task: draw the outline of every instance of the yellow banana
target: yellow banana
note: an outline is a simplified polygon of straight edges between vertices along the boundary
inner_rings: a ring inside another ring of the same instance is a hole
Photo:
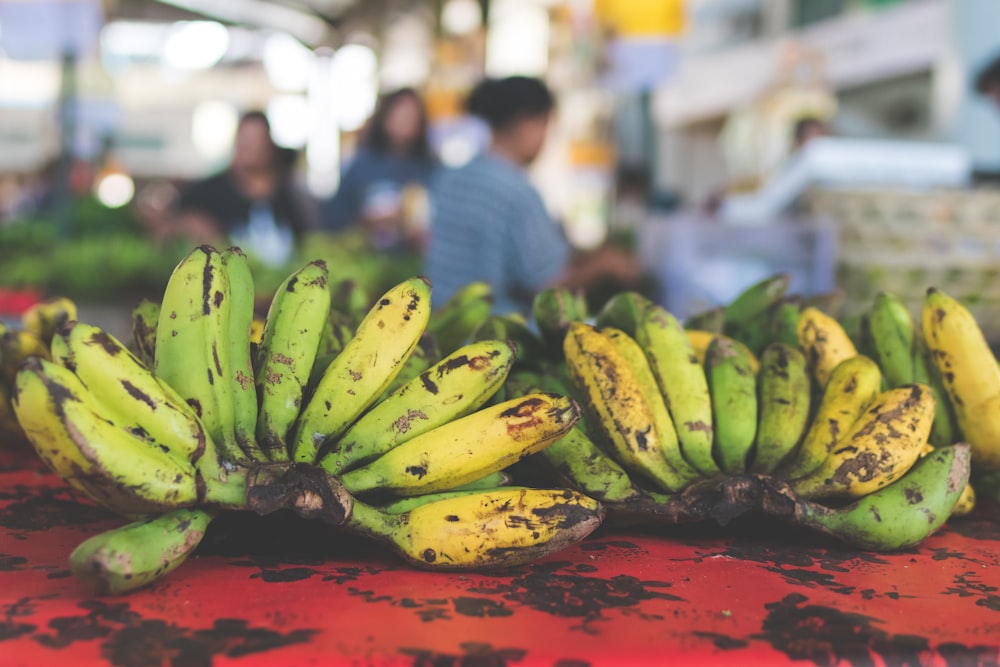
[[[869,494],[891,483],[906,473],[920,457],[920,453],[927,442],[934,415],[934,398],[929,388],[922,385],[904,385],[881,394],[867,411],[852,426],[838,442],[822,465],[812,473],[791,483],[793,490],[802,498],[858,498]]]
[[[448,490],[476,480],[507,467],[514,462],[540,450],[569,431],[579,418],[579,406],[571,399],[556,394],[537,393],[494,405],[442,425],[392,449],[371,463],[343,474],[341,478],[345,489],[354,494],[379,490],[402,496],[409,496]]]
[[[729,340],[736,340],[722,334],[701,330],[694,329],[692,330],[686,330],[688,340],[700,364],[704,366],[706,353],[713,340],[720,337]],[[760,364],[759,359],[748,349],[749,357],[752,370],[755,374],[759,372]]]
[[[51,361],[51,355],[48,347],[37,334],[25,329],[9,329],[0,336],[0,379],[12,385],[22,362],[29,357],[37,357]]]
[[[664,448],[676,434],[672,429],[661,432],[665,425],[658,420],[647,394],[637,376],[636,369],[621,352],[623,333],[618,333],[619,343],[586,323],[572,322],[569,327],[563,342],[567,368],[573,383],[578,389],[590,412],[597,417],[597,424],[620,463],[632,472],[640,474],[664,490],[677,491],[685,487],[688,481],[669,465],[665,456]],[[672,424],[666,414],[667,422]]]
[[[834,369],[824,390],[820,404],[804,437],[790,463],[781,475],[791,480],[806,476],[821,466],[846,431],[856,422],[875,400],[879,393],[881,385],[881,374],[877,364],[867,356],[859,355],[845,360]]]
[[[834,368],[843,360],[857,355],[857,351],[853,343],[838,321],[814,307],[808,307],[802,311],[798,325],[798,334],[799,346],[803,351],[816,380],[821,388],[826,385]]]
[[[59,328],[69,322],[77,320],[78,314],[77,306],[71,299],[64,297],[58,297],[32,305],[22,315],[22,321],[24,328],[39,337],[47,345]]]
[[[975,507],[976,501],[976,497],[974,489],[971,483],[967,483],[964,488],[952,512],[952,516],[957,517],[966,516],[972,512]]]
[[[983,334],[971,313],[957,301],[940,290],[932,288],[927,293],[922,312],[923,333],[934,365],[938,369],[964,439],[971,446],[974,470],[978,473],[1000,470],[1000,368]]]
[[[459,495],[424,504],[400,515],[384,513],[356,502],[347,523],[355,529],[388,542],[405,560],[422,567],[448,570],[511,566],[525,563],[564,548],[584,538],[600,525],[605,512],[598,502],[579,493],[565,490],[515,488],[491,490]]]
[[[314,462],[323,443],[338,438],[351,423],[379,397],[396,376],[418,342],[426,327],[430,309],[430,286],[425,278],[417,277],[403,282],[391,289],[380,298],[359,325],[356,334],[326,369],[298,420],[293,441],[292,458],[298,462]]]

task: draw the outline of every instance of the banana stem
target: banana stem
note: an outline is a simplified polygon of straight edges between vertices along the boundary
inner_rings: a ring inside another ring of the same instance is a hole
[[[351,514],[355,501],[341,483],[340,479],[311,464],[299,463],[288,467],[263,464],[254,465],[250,468],[246,488],[246,507],[260,514],[267,514],[283,509],[291,509],[305,519],[319,519],[331,525],[343,525]]]

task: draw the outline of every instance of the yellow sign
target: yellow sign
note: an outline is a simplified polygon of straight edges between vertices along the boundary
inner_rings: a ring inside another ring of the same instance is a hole
[[[594,0],[595,12],[601,22],[618,37],[670,37],[679,35],[685,28],[684,0]]]

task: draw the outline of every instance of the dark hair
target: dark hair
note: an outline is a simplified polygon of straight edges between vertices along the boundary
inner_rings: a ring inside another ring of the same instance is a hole
[[[238,120],[238,126],[242,126],[249,122],[261,122],[267,129],[270,136],[270,122],[265,112],[260,110],[251,110],[243,113]]]
[[[469,113],[483,118],[493,130],[503,130],[521,118],[547,115],[555,106],[554,96],[544,82],[536,78],[521,76],[512,76],[502,79],[484,79],[473,89],[466,101],[466,107]]]
[[[979,74],[976,79],[975,86],[978,93],[983,94],[987,94],[989,89],[995,86],[1000,86],[1000,56],[998,56],[987,65]]]
[[[364,142],[365,146],[375,152],[388,152],[390,148],[390,140],[386,130],[386,119],[389,113],[398,102],[405,98],[409,98],[416,102],[419,110],[419,132],[412,145],[408,147],[406,152],[408,156],[417,159],[430,160],[431,152],[427,134],[427,114],[424,102],[415,89],[406,87],[384,94],[380,99],[370,120]]]
[[[816,117],[812,116],[806,116],[797,120],[794,126],[793,133],[794,140],[796,144],[801,143],[805,138],[808,131],[814,127],[821,128],[825,127],[823,121]]]

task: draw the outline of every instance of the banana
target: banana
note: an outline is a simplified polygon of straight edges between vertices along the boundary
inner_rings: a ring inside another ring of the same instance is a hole
[[[750,351],[745,346],[731,339],[717,337],[710,345],[706,353],[705,372],[711,397],[714,438],[713,453],[715,460],[722,471],[731,474],[743,473],[746,469],[749,455],[756,437],[758,405],[757,396],[757,379],[749,363]]]
[[[177,509],[153,518],[138,521],[92,536],[75,548],[69,558],[70,569],[80,581],[97,595],[120,594],[151,584],[174,570],[188,558],[202,540],[213,515],[201,509]]]
[[[798,324],[802,309],[802,300],[798,298],[786,297],[776,304],[770,313],[770,327],[769,342],[780,342],[792,347],[798,347]]]
[[[392,393],[359,418],[320,460],[320,466],[333,474],[338,474],[369,462],[401,444],[478,409],[493,395],[506,378],[514,359],[515,351],[509,343],[502,341],[485,341],[464,346]]]
[[[8,388],[7,383],[0,379],[0,442],[6,445],[10,445],[15,443],[26,442],[26,437],[18,421],[13,408],[11,392]]]
[[[934,364],[938,369],[964,439],[971,447],[974,467],[977,471],[990,472],[1000,469],[1000,368],[981,330],[970,312],[958,302],[940,290],[932,288],[927,292],[922,315],[923,333]]]
[[[425,279],[419,277],[402,282],[385,293],[358,326],[356,334],[324,372],[298,420],[291,450],[292,460],[313,463],[323,443],[337,439],[354,420],[376,400],[391,383],[417,344],[427,325],[430,307],[430,286]]]
[[[19,368],[24,361],[30,357],[37,357],[51,361],[51,355],[48,347],[37,334],[25,329],[9,329],[0,336],[0,381],[6,381],[9,386],[13,384]]]
[[[564,342],[567,369],[574,384],[581,394],[590,413],[596,416],[601,433],[620,463],[633,473],[641,474],[663,490],[676,491],[685,487],[689,480],[668,464],[665,450],[671,447],[676,448],[676,434],[665,407],[660,415],[651,405],[650,397],[639,378],[639,372],[648,366],[631,365],[619,346],[635,341],[621,339],[622,334],[613,330],[619,337],[618,345],[610,336],[582,323],[571,323]]]
[[[519,367],[536,365],[542,361],[545,355],[542,341],[527,325],[521,316],[514,314],[495,314],[490,316],[476,332],[473,337],[475,341],[492,340],[510,340],[517,346],[517,363]]]
[[[421,337],[411,353],[403,364],[396,376],[386,388],[377,401],[379,403],[391,394],[420,375],[441,358],[438,351],[437,342],[433,335],[425,333]]]
[[[936,403],[936,410],[930,438],[931,445],[940,446],[947,446],[963,440],[956,416],[947,392],[944,386],[941,373],[936,366],[930,359],[930,354],[922,333],[917,331],[913,353],[914,382],[930,386],[934,395]]]
[[[501,470],[489,474],[479,479],[453,488],[452,491],[458,492],[467,491],[478,491],[502,487],[509,486],[513,478],[509,472]]]
[[[235,439],[243,453],[251,460],[261,461],[266,458],[256,439],[256,427],[258,419],[258,399],[254,381],[254,369],[251,356],[251,332],[254,315],[255,293],[253,279],[246,255],[237,247],[231,247],[221,253],[230,288],[230,306],[228,339],[229,349],[229,365],[226,380],[232,394],[234,418],[233,427]]]
[[[160,310],[160,304],[144,298],[133,310],[131,316],[131,330],[132,338],[128,347],[133,354],[149,369],[154,369],[154,362],[156,339],[156,332]]]
[[[77,320],[78,310],[75,302],[65,297],[57,297],[33,305],[22,313],[22,323],[25,329],[35,334],[43,343],[48,344],[56,332],[66,323]]]
[[[386,514],[402,514],[427,504],[444,500],[480,494],[484,491],[499,490],[494,487],[484,487],[472,489],[459,489],[397,499],[392,502],[377,508],[377,510]],[[522,490],[530,487],[518,486],[506,486],[505,490]]]
[[[842,508],[833,509],[811,502],[801,501],[796,504],[795,522],[838,538],[855,547],[880,551],[900,550],[918,544],[941,526],[948,518],[967,485],[970,463],[969,447],[963,443],[939,449],[915,463],[908,473],[896,482],[889,484]]]
[[[661,392],[665,399],[677,432],[684,458],[701,474],[708,476],[718,473],[719,469],[712,455],[714,437],[711,399],[704,370],[697,358],[684,330],[673,316],[661,307],[652,305],[644,310],[634,336],[646,354]]]
[[[478,328],[484,323],[491,313],[493,306],[493,291],[489,284],[479,281],[467,284],[455,293],[447,302],[432,312],[427,327],[428,332],[434,335],[437,340],[441,354],[449,354],[467,342]]]
[[[273,461],[287,461],[289,457],[288,447],[289,433],[300,411],[304,393],[314,366],[321,338],[328,323],[330,308],[330,294],[328,284],[328,272],[324,262],[317,260],[306,265],[290,275],[278,288],[272,299],[267,316],[262,340],[257,352],[255,382],[259,405],[256,428],[256,437],[267,458]]]
[[[934,413],[934,398],[928,387],[919,385],[904,385],[882,393],[837,443],[821,466],[805,477],[791,482],[791,487],[801,497],[809,499],[820,498],[855,498],[867,495],[891,483],[906,473],[913,465],[927,441]]]
[[[834,369],[823,392],[821,400],[806,434],[787,468],[781,470],[781,476],[794,480],[812,473],[821,466],[842,436],[865,412],[875,400],[879,393],[881,384],[881,375],[877,364],[866,356],[859,355],[845,360]]]
[[[571,323],[584,321],[588,317],[586,301],[581,293],[560,286],[543,289],[535,295],[532,305],[532,315],[545,346],[555,354],[562,350],[563,340]]]
[[[876,359],[889,388],[915,382],[914,356],[915,330],[912,316],[904,304],[895,296],[881,291],[876,296],[867,321],[869,333]]]
[[[955,505],[951,515],[954,517],[961,517],[969,515],[975,507],[976,501],[975,491],[971,483],[967,483],[963,489],[956,504]]]
[[[831,317],[838,318],[841,316],[846,301],[847,293],[841,288],[837,287],[827,292],[819,293],[808,296],[804,300],[804,306],[817,308]]]
[[[624,332],[611,326],[600,330],[616,347],[635,377],[639,388],[649,405],[660,451],[675,474],[665,481],[669,483],[672,490],[680,490],[699,478],[700,474],[685,460],[681,451],[675,427],[644,352],[637,342]]]
[[[644,311],[652,305],[651,301],[638,293],[629,291],[630,292],[620,292],[609,299],[597,315],[595,323],[599,328],[612,327],[621,329],[634,338]]]
[[[163,297],[157,325],[154,374],[173,389],[193,407],[209,436],[226,460],[232,462],[243,460],[245,455],[235,437],[235,406],[231,379],[235,377],[231,361],[230,322],[232,298],[228,276],[221,253],[211,246],[204,245],[194,249],[176,266],[169,279]]]
[[[362,320],[372,304],[371,296],[363,286],[353,279],[344,279],[330,286],[331,304],[331,310],[336,311],[353,323],[352,330]]]
[[[189,462],[174,458],[159,448],[149,444],[116,425],[112,415],[96,402],[84,384],[70,370],[46,360],[33,358],[25,361],[17,377],[14,407],[18,418],[28,438],[40,456],[57,474],[104,506],[121,514],[136,515],[191,506],[199,500],[194,467]]]
[[[798,326],[798,342],[820,387],[825,386],[834,368],[843,360],[858,355],[855,346],[839,323],[834,319],[814,307],[808,307],[802,311]]]
[[[725,318],[725,308],[721,306],[717,306],[694,314],[687,318],[684,323],[685,329],[692,330],[703,331],[715,334],[722,334]]]
[[[491,490],[451,497],[421,505],[403,514],[386,514],[356,501],[348,519],[348,525],[365,534],[381,539],[393,547],[402,558],[419,567],[447,570],[505,567],[522,564],[557,551],[583,539],[600,525],[604,515],[603,509],[597,501],[571,490],[522,489]]]
[[[537,393],[488,407],[424,433],[390,450],[369,464],[344,473],[341,478],[344,487],[354,495],[378,489],[403,497],[446,490],[468,483],[505,468],[516,461],[540,450],[569,431],[579,418],[580,407],[571,399],[553,394]]]
[[[330,364],[343,350],[349,341],[354,337],[357,326],[350,317],[338,311],[330,309],[328,320],[324,327],[310,376],[308,386],[310,390],[315,387]]]
[[[761,474],[773,474],[797,447],[805,434],[808,426],[810,413],[810,380],[804,355],[796,348],[780,342],[768,345],[762,356],[762,370],[759,381],[759,423],[753,459],[750,472]]]
[[[206,450],[206,435],[193,410],[173,389],[156,378],[121,342],[99,327],[83,323],[72,323],[52,338],[53,361],[73,372],[118,426],[177,459],[195,462]]]
[[[726,306],[722,333],[743,342],[755,353],[766,345],[766,339],[762,336],[766,328],[768,311],[786,295],[790,282],[790,276],[786,273],[778,273],[748,287]]]

